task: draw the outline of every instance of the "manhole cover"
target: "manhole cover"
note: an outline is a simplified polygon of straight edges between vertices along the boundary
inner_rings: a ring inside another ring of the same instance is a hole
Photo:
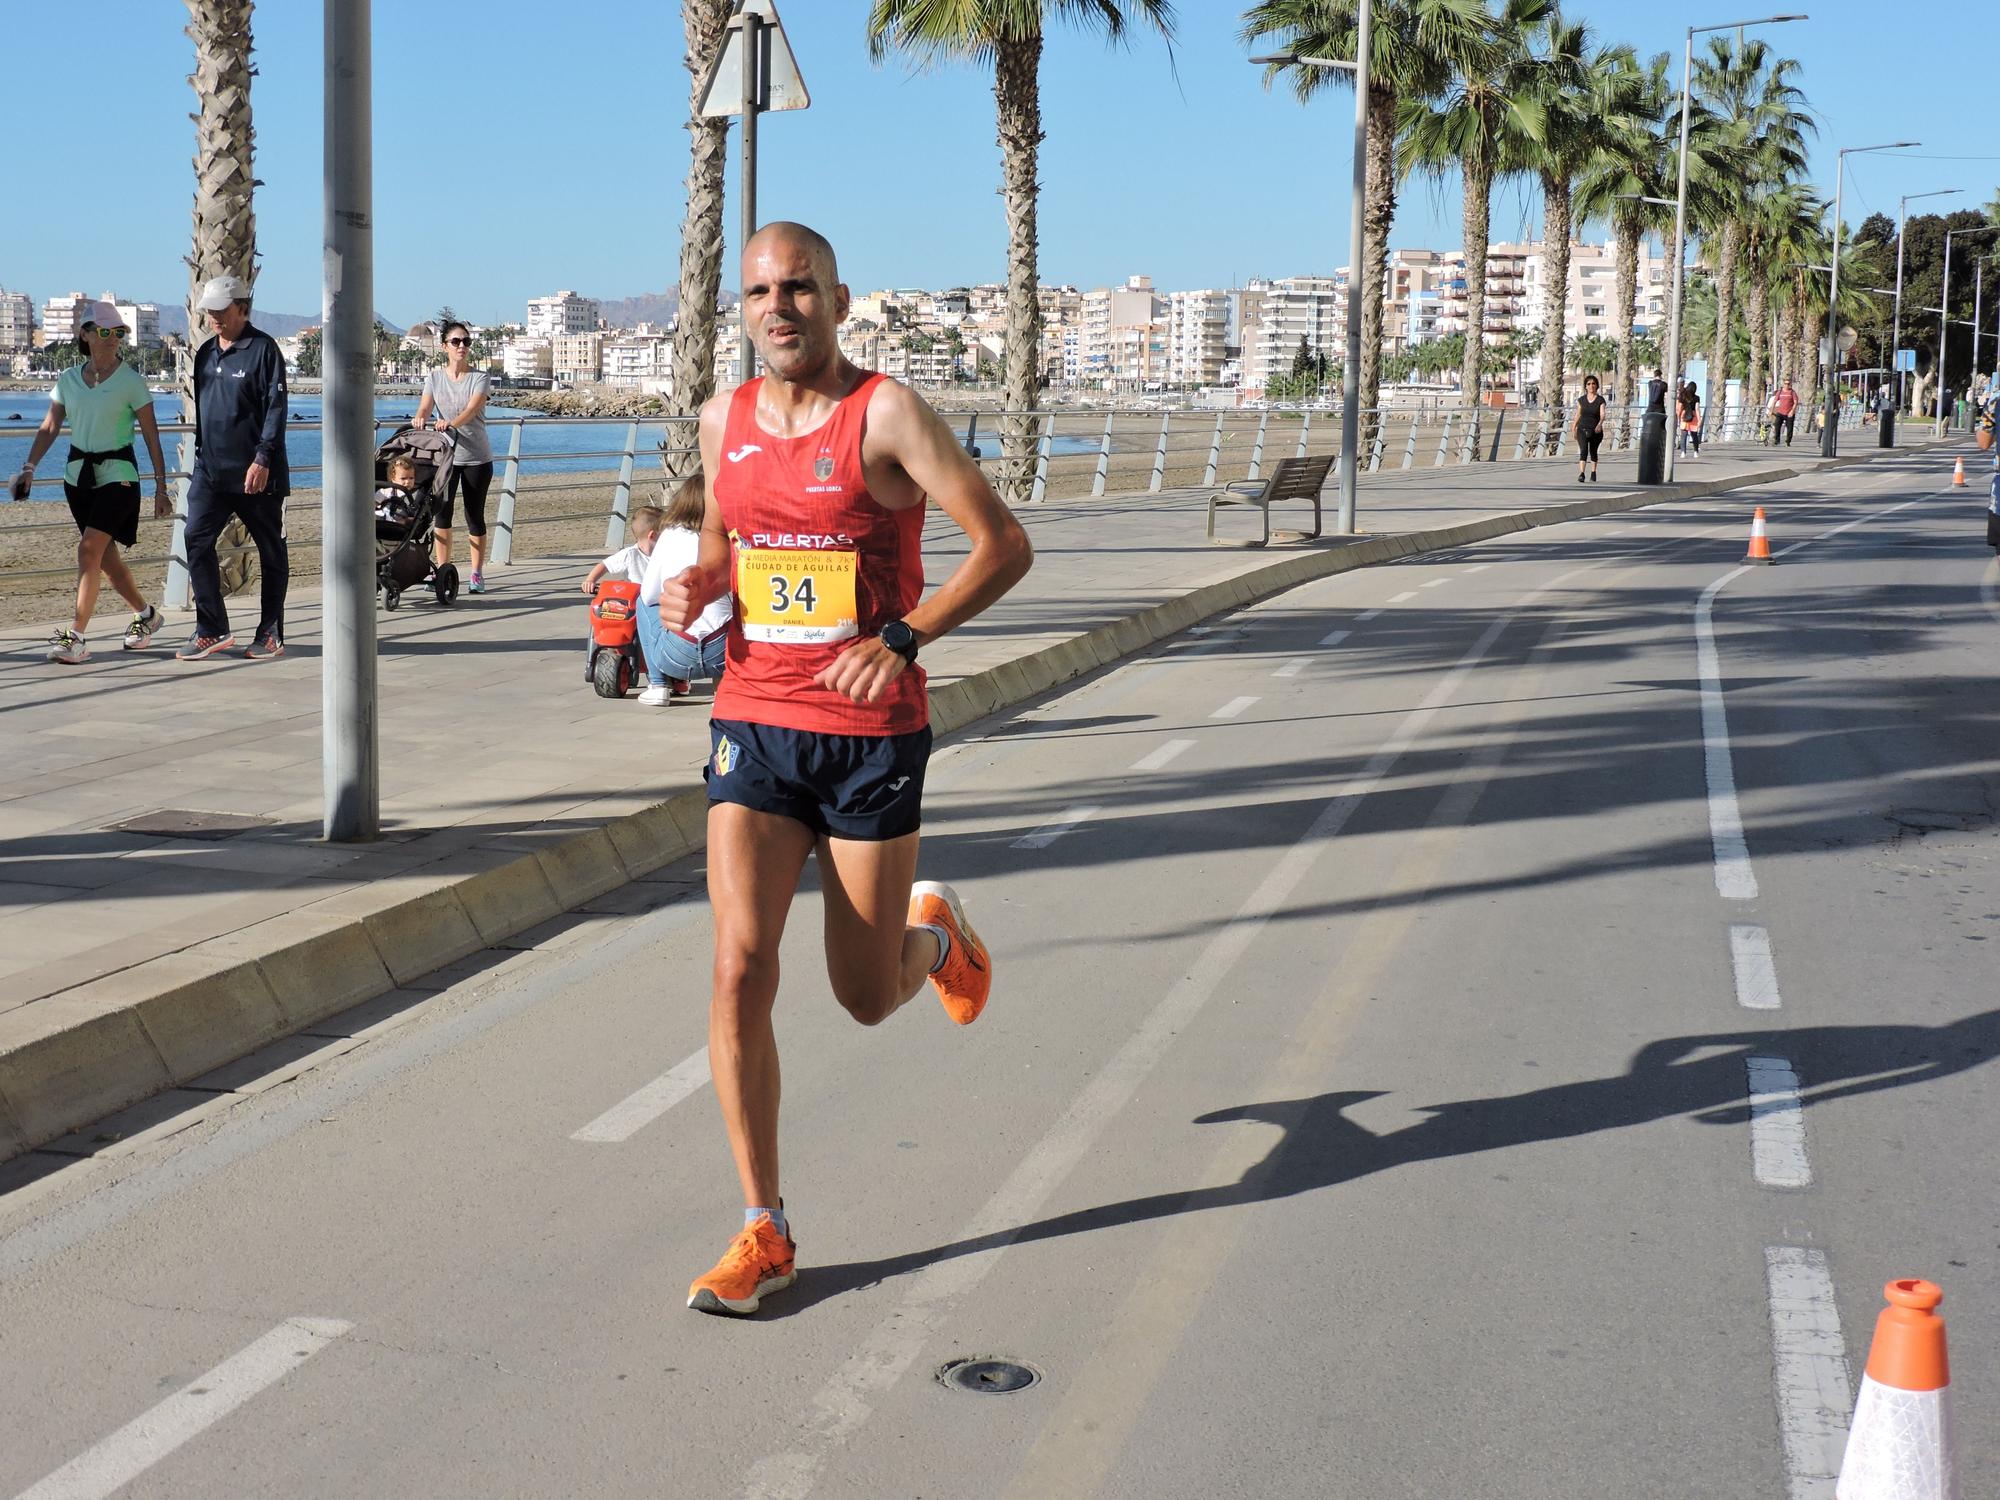
[[[978,1357],[952,1361],[939,1369],[938,1378],[947,1388],[982,1394],[1007,1394],[1025,1389],[1039,1382],[1042,1373],[1023,1362],[991,1357]]]
[[[109,830],[144,835],[173,838],[221,840],[253,829],[270,826],[274,820],[255,816],[197,810],[180,810],[168,809],[143,815],[111,826]]]

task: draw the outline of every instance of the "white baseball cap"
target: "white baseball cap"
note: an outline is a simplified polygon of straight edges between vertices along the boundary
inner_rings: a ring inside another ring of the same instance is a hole
[[[204,285],[197,304],[198,310],[205,312],[222,310],[236,300],[249,301],[252,297],[252,286],[242,278],[231,275],[222,275],[211,279]]]
[[[102,328],[129,328],[114,303],[104,300],[91,300],[83,303],[79,308],[74,326],[79,330],[88,324]]]

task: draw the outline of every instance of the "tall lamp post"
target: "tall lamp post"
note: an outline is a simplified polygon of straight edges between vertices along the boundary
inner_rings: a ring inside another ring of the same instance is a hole
[[[1664,376],[1677,388],[1680,374],[1680,337],[1683,312],[1686,232],[1687,160],[1689,149],[1692,49],[1694,35],[1736,29],[1740,44],[1744,30],[1752,26],[1780,24],[1809,19],[1805,13],[1789,13],[1762,18],[1686,28],[1678,155],[1678,178],[1673,255],[1673,287]],[[1664,477],[1671,484],[1674,474],[1674,447],[1670,441],[1666,455]]]
[[[1957,238],[1977,236],[2000,231],[2000,226],[1990,225],[1946,232],[1945,248],[1939,308],[1940,334],[1937,364],[1938,390],[1935,435],[1942,438],[1946,430],[1948,415],[1946,403],[1946,354],[1948,342],[1949,285],[1952,241]]]
[[[1901,330],[1900,319],[1904,278],[1905,248],[1904,243],[1907,203],[1933,197],[1959,194],[1963,191],[1956,188],[1902,196],[1899,200],[1897,239],[1897,265],[1892,344],[1892,363],[1896,364],[1896,401],[1899,414],[1904,408],[1904,390],[1900,365],[1900,348]]]
[[[1362,349],[1361,300],[1363,270],[1367,114],[1372,25],[1372,0],[1359,0],[1356,59],[1352,62],[1303,56],[1295,52],[1261,55],[1248,60],[1262,66],[1303,66],[1348,71],[1354,74],[1355,99],[1350,246],[1350,273],[1347,297],[1347,330],[1342,403],[1342,440],[1338,463],[1339,497],[1336,530],[1345,535],[1356,531],[1356,498],[1360,436],[1360,370]]]
[[[1857,148],[1842,148],[1837,153],[1836,192],[1834,203],[1827,341],[1828,371],[1826,394],[1826,414],[1821,435],[1821,454],[1830,459],[1837,453],[1838,383],[1839,360],[1837,346],[1840,248],[1844,162],[1847,155],[1911,148],[1922,144],[1915,141],[1900,141]]]

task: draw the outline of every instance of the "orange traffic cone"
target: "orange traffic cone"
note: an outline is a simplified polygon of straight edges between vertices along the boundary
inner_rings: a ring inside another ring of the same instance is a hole
[[[1771,565],[1773,560],[1770,550],[1765,514],[1762,506],[1757,506],[1754,511],[1748,552],[1744,560],[1746,564]]]
[[[1836,1490],[1836,1500],[1958,1500],[1959,1492],[1951,1421],[1945,1323],[1935,1312],[1944,1295],[1937,1285],[1915,1278],[1889,1281],[1884,1291],[1889,1304],[1878,1317],[1868,1362],[1858,1395]]]
[[[1954,476],[1952,481],[1953,487],[1966,487],[1967,483],[1965,476],[1964,462],[1962,456],[1955,460]]]

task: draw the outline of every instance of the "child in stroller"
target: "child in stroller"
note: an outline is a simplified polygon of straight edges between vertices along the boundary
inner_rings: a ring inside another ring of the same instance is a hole
[[[421,430],[408,426],[396,430],[378,449],[376,465],[375,519],[378,589],[386,609],[396,610],[407,588],[429,586],[441,606],[450,606],[457,596],[459,579],[454,564],[433,565],[432,555],[433,523],[448,477],[454,440],[447,430]]]

